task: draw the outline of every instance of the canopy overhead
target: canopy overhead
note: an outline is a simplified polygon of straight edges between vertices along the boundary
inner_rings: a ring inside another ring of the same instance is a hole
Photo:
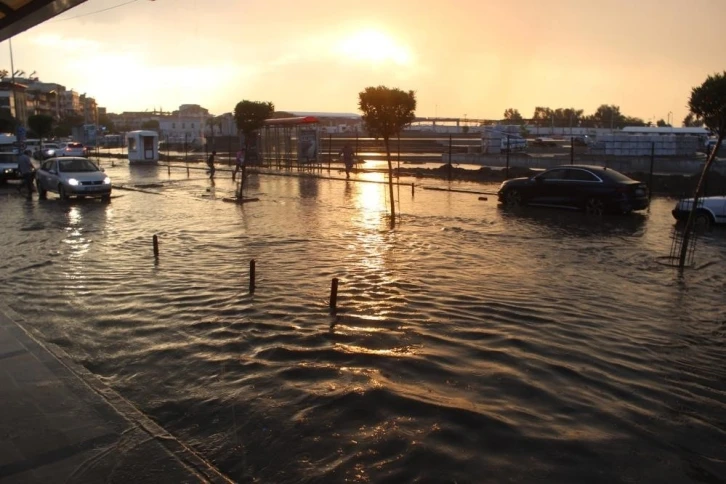
[[[62,13],[71,8],[85,2],[87,0],[0,0],[0,42],[4,41],[14,36]]]

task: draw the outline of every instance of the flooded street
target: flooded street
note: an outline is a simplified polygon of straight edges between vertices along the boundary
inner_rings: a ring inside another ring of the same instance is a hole
[[[575,212],[539,209],[510,211],[476,195],[395,187],[401,217],[395,231],[388,228],[386,184],[269,175],[250,176],[245,194],[260,201],[238,205],[221,200],[235,192],[228,172],[219,171],[213,188],[202,171],[131,166],[102,162],[113,183],[138,190],[115,189],[112,202],[25,199],[6,189],[0,192],[2,300],[28,320],[38,338],[57,345],[235,481],[283,482],[605,482],[723,482],[726,478],[726,316],[726,231],[719,229],[699,237],[695,265],[682,279],[663,260],[671,246],[673,200],[655,198],[649,212],[594,220]],[[340,278],[337,315],[330,315],[328,300],[331,278]],[[498,186],[455,182],[451,188],[494,193]],[[249,259],[256,260],[256,293],[248,294]],[[160,258],[154,262],[152,235],[159,235]],[[426,180],[422,185],[448,187],[446,181]],[[363,175],[383,182],[382,173]]]

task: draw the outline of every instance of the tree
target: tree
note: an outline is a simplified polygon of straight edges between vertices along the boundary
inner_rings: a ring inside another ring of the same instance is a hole
[[[656,122],[656,126],[659,127],[671,127],[665,120],[661,119],[660,119]]]
[[[541,107],[539,106],[535,108],[533,116],[532,121],[535,126],[540,127],[551,124],[552,122],[552,117],[553,113],[551,109],[546,107]]]
[[[73,114],[66,116],[59,121],[54,131],[54,134],[59,137],[66,137],[72,135],[72,129],[83,124],[84,120],[83,116]]]
[[[258,130],[262,128],[266,119],[268,119],[274,114],[274,105],[270,102],[262,102],[243,100],[235,105],[234,114],[235,121],[238,131],[241,131],[244,137],[245,150],[246,156],[248,156],[252,138]],[[245,172],[246,166],[243,166],[243,170],[239,187],[237,198],[242,200],[242,190],[245,179]]]
[[[41,153],[43,148],[43,138],[47,138],[53,131],[54,119],[52,116],[40,114],[28,116],[28,125],[31,130],[35,132],[40,140],[40,147]]]
[[[8,109],[0,109],[0,133],[10,133],[14,134],[17,126],[19,124],[16,118],[13,117]]]
[[[406,92],[396,88],[390,88],[383,86],[369,87],[359,93],[359,108],[363,113],[362,119],[370,135],[376,138],[383,138],[387,153],[389,172],[389,189],[391,204],[391,227],[395,227],[395,207],[393,187],[393,175],[390,145],[390,138],[399,135],[403,128],[413,122],[415,118],[416,100],[414,91]]]
[[[623,127],[625,118],[621,113],[619,106],[603,104],[604,105],[599,106],[593,116],[596,125],[600,128],[609,128],[614,129]]]
[[[511,124],[523,124],[523,117],[517,109],[509,108],[504,111],[504,115],[503,120]]]
[[[115,126],[113,122],[106,113],[105,115],[99,116],[98,124],[103,127],[104,127],[107,133],[111,133],[115,131]]]
[[[683,120],[682,125],[684,127],[703,127],[703,120],[696,116],[692,113],[688,113]]]
[[[726,71],[707,77],[703,84],[692,89],[689,105],[690,113],[704,121],[705,126],[717,136],[716,144],[709,155],[696,188],[690,213],[685,227],[679,262],[681,270],[685,265],[690,235],[693,227],[698,206],[698,200],[701,195],[706,177],[726,135]]]
[[[159,131],[160,127],[160,124],[158,120],[155,120],[151,119],[153,120],[148,120],[143,122],[141,125],[141,129],[146,130]]]

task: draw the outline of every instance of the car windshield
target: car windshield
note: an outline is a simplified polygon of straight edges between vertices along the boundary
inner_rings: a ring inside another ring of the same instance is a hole
[[[69,159],[59,160],[59,171],[64,172],[94,172],[99,170],[93,163],[86,159],[80,158],[75,158],[73,159]]]

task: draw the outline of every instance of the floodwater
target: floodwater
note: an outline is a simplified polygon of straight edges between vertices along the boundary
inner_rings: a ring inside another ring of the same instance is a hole
[[[7,190],[0,192],[2,300],[27,317],[38,337],[56,344],[235,481],[286,482],[723,482],[726,478],[726,319],[724,310],[726,233],[718,229],[699,238],[695,266],[681,277],[662,261],[670,249],[672,200],[654,199],[650,212],[593,220],[578,213],[544,210],[508,211],[477,195],[395,187],[400,223],[391,231],[386,213],[387,185],[271,175],[251,176],[246,195],[260,200],[240,205],[222,201],[234,192],[229,173],[220,172],[213,188],[202,171],[131,166],[103,163],[115,183],[142,191],[116,190],[113,202],[24,199]],[[328,297],[332,277],[340,278],[337,314],[329,314]],[[255,295],[248,294],[249,259],[256,259]],[[495,192],[496,186],[457,183],[456,189]],[[159,234],[160,258],[154,262],[151,235]],[[426,185],[448,186],[447,182],[426,180]]]

